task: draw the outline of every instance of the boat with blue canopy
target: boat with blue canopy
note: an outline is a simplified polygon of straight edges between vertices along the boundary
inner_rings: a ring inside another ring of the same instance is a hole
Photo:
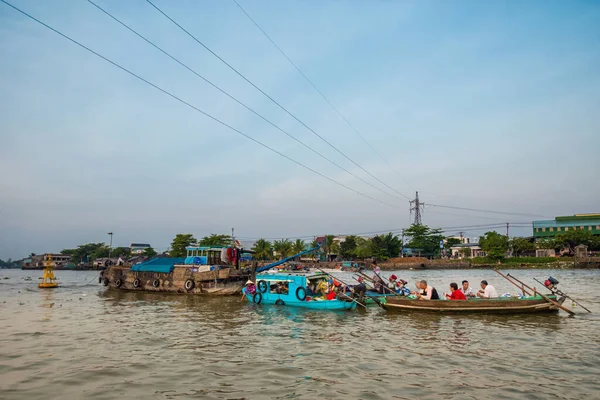
[[[251,292],[247,291],[244,296],[251,302],[257,304],[270,304],[324,310],[354,310],[357,306],[357,302],[349,298],[345,299],[333,298],[335,299],[329,299],[316,294],[318,285],[328,282],[328,275],[321,273],[261,273],[256,276],[256,283],[255,290]]]
[[[257,272],[265,271],[274,267],[288,262],[301,255],[317,250],[318,247],[310,249],[259,268],[255,271],[251,268],[241,266],[240,261],[254,252],[235,246],[191,246],[186,248],[186,257],[177,258],[167,257],[157,257],[136,265],[112,265],[102,272],[99,279],[105,286],[121,290],[129,290],[155,292],[170,292],[200,295],[235,295],[241,293],[245,283],[249,279]]]

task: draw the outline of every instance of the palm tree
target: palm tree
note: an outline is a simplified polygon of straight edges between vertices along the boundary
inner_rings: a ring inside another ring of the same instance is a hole
[[[294,243],[293,243],[287,239],[283,239],[279,241],[274,241],[273,246],[274,250],[278,253],[279,258],[284,258],[289,257],[292,253]]]
[[[267,260],[272,258],[273,252],[273,247],[270,242],[266,240],[261,238],[262,239],[257,240],[252,248],[255,253],[255,258],[262,260]]]
[[[296,254],[303,252],[305,249],[305,242],[300,239],[296,239],[296,240],[293,245],[293,253]]]
[[[325,261],[329,261],[329,256],[333,249],[334,244],[334,240],[335,236],[333,235],[326,235],[325,239],[324,249],[326,253],[327,257],[327,260]]]

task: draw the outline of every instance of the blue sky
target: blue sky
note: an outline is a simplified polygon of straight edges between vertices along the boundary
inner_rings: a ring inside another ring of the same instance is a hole
[[[424,202],[550,216],[600,211],[598,178],[600,138],[600,3],[592,1],[452,1],[240,1],[247,11],[392,166],[388,167],[313,90],[232,1],[156,1],[157,5],[299,118],[375,176],[411,198],[418,189]],[[83,0],[49,2],[14,0],[13,4],[105,56],[281,152],[350,187],[397,207],[387,207],[332,184],[216,123],[146,85],[0,3],[0,258],[19,258],[31,252],[57,251],[86,242],[107,240],[106,232],[113,231],[115,246],[144,241],[163,251],[176,233],[228,233],[233,226],[240,237],[282,237],[375,231],[408,226],[408,201],[382,194],[326,162],[221,94]],[[97,0],[98,4],[200,73],[302,141],[364,179],[388,191],[265,98],[144,1]],[[530,221],[536,217],[507,216],[425,207],[424,222],[431,226],[449,227],[512,221]],[[529,229],[514,229],[513,234],[531,234]]]

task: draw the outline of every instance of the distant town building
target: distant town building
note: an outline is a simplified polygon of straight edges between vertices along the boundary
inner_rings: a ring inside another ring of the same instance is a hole
[[[486,252],[482,250],[478,243],[461,243],[463,244],[458,244],[451,247],[452,258],[465,258],[482,257],[486,256]]]
[[[23,269],[44,267],[46,265],[44,263],[48,255],[50,255],[50,263],[52,267],[59,267],[63,266],[67,264],[71,261],[71,256],[62,254],[52,254],[46,253],[41,255],[37,255],[27,258],[22,261],[22,267]]]
[[[547,220],[533,221],[533,236],[537,239],[554,237],[558,234],[562,234],[574,230],[585,230],[590,232],[595,235],[600,235],[600,213],[595,213],[591,214],[576,214],[572,216],[559,216],[552,220]]]
[[[148,244],[138,243],[131,243],[129,248],[130,248],[131,255],[132,254],[143,254],[146,249],[150,248],[152,247]]]

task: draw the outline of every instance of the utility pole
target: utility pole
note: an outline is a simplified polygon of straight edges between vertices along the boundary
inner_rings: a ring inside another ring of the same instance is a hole
[[[401,257],[404,257],[404,245],[405,231],[406,230],[402,229],[402,234],[401,251]]]
[[[415,199],[410,201],[410,208],[411,216],[414,210],[414,224],[417,225],[421,225],[421,210],[424,205],[424,203],[420,202],[418,192],[417,190]]]
[[[460,243],[463,244],[463,233],[465,233],[461,231],[460,233],[459,231],[460,239]]]
[[[108,232],[110,233],[106,233],[110,236],[109,253],[109,259],[111,258],[112,250],[112,246],[113,232]]]
[[[509,224],[507,221],[506,226],[506,235],[508,239],[509,236]]]

